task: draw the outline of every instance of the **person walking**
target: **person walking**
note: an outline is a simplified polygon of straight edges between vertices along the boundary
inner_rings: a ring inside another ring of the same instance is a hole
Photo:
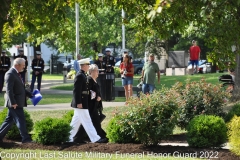
[[[41,86],[42,76],[44,69],[44,61],[41,57],[41,53],[42,54],[40,51],[36,51],[36,59],[35,57],[32,61],[32,79],[30,89],[31,87],[31,92],[33,91],[34,87],[34,85],[37,77],[37,84],[38,82],[37,88],[40,92]]]
[[[74,62],[74,66],[75,74],[77,74],[80,70],[80,66],[78,62],[81,58],[81,55],[79,54],[78,53],[77,58]]]
[[[158,83],[160,83],[160,72],[158,64],[154,62],[154,55],[152,54],[150,54],[148,58],[148,62],[145,63],[143,67],[142,74],[143,85],[142,86],[142,92],[145,94],[149,93],[149,94],[153,93],[153,92],[155,88],[155,85],[156,73],[158,77]]]
[[[10,58],[6,56],[6,51],[4,50],[2,50],[2,53],[0,67],[0,93],[2,93],[2,91],[4,84],[4,77],[6,73],[9,69],[11,66],[11,62]]]
[[[25,79],[28,63],[27,57],[24,55],[24,49],[23,48],[19,48],[18,50],[19,54],[18,55],[14,57],[14,59],[19,58],[23,58],[25,61],[25,67],[23,71],[21,72],[20,72],[22,79],[25,85]]]
[[[106,143],[107,141],[106,136],[106,132],[102,129],[101,125],[101,121],[104,119],[101,119],[103,115],[102,112],[102,103],[101,99],[100,88],[97,82],[97,78],[99,74],[98,66],[95,64],[91,64],[89,68],[89,76],[87,77],[88,79],[88,87],[90,94],[89,92],[88,99],[88,108],[89,112],[93,125],[94,126],[96,130],[98,135],[103,139],[105,138]],[[85,137],[84,136],[86,132],[85,131],[82,124],[74,138],[74,142],[78,142],[79,143],[83,142]]]
[[[199,64],[200,54],[201,51],[199,46],[197,46],[197,43],[194,39],[192,42],[192,45],[189,50],[190,56],[190,62],[192,65],[192,73],[191,75],[195,74],[194,73],[194,64],[196,67],[196,73],[198,73],[198,68]]]
[[[123,61],[120,65],[120,72],[122,79],[122,85],[124,88],[126,100],[126,104],[128,100],[133,94],[133,90],[132,87],[133,83],[134,67],[130,60],[130,56],[126,54],[124,54]]]
[[[70,132],[69,142],[74,142],[74,137],[77,133],[81,124],[82,124],[86,132],[89,137],[91,142],[102,143],[105,141],[97,134],[96,130],[93,125],[89,112],[89,108],[88,99],[89,94],[88,83],[86,73],[89,69],[90,61],[89,57],[78,61],[81,66],[81,70],[76,75],[74,80],[73,97],[71,104],[71,107],[75,108],[74,109],[74,114],[71,121],[70,126],[73,128]]]
[[[6,94],[5,105],[8,109],[8,111],[7,116],[5,120],[2,124],[0,128],[0,143],[1,143],[3,139],[11,127],[12,127],[13,123],[15,123],[19,130],[22,138],[22,143],[27,143],[32,142],[32,140],[27,130],[25,117],[24,113],[23,108],[27,106],[26,99],[26,95],[30,98],[34,97],[33,96],[30,92],[26,90],[20,74],[24,69],[25,65],[25,60],[22,58],[16,58],[13,62],[13,66],[10,70],[6,72],[5,78],[6,86]]]

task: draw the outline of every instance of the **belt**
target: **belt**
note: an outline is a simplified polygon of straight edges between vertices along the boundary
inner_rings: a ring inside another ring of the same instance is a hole
[[[82,91],[82,94],[84,94],[88,95],[89,93],[89,91]]]

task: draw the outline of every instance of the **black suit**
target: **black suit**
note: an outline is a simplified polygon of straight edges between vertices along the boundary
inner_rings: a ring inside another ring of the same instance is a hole
[[[26,142],[31,141],[31,138],[28,133],[26,127],[26,122],[23,107],[27,106],[26,101],[26,96],[32,97],[31,93],[26,90],[22,80],[19,76],[17,71],[13,68],[12,68],[5,74],[6,90],[6,95],[5,106],[8,107],[8,114],[0,129],[0,140],[3,139],[13,124],[15,122],[19,130],[22,137],[22,142]],[[11,106],[15,104],[19,105],[15,109]]]
[[[91,90],[95,92],[96,92],[96,97],[93,99],[91,99],[91,94],[88,95],[88,99],[89,113],[93,124],[96,130],[98,135],[102,138],[106,138],[106,134],[104,130],[101,127],[101,123],[99,113],[99,109],[102,109],[99,107],[102,107],[102,101],[97,101],[97,98],[98,96],[101,97],[100,92],[100,88],[98,84],[93,80],[91,76],[88,76],[88,82],[89,91]],[[84,140],[86,136],[83,135],[86,135],[85,131],[83,127],[84,126],[81,126],[78,131],[78,132],[74,138],[75,143],[76,142],[80,142]]]

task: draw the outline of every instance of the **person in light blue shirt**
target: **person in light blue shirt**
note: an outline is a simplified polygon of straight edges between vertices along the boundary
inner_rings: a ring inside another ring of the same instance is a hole
[[[81,55],[79,53],[77,56],[77,60],[74,61],[74,69],[76,73],[77,74],[80,70],[80,66],[78,62],[81,58]]]

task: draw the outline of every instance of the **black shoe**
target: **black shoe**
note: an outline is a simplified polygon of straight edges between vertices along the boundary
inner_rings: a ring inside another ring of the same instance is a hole
[[[70,145],[74,145],[79,143],[73,142],[64,142],[61,144]]]
[[[107,143],[108,142],[107,138],[100,138],[99,140],[94,143]]]

